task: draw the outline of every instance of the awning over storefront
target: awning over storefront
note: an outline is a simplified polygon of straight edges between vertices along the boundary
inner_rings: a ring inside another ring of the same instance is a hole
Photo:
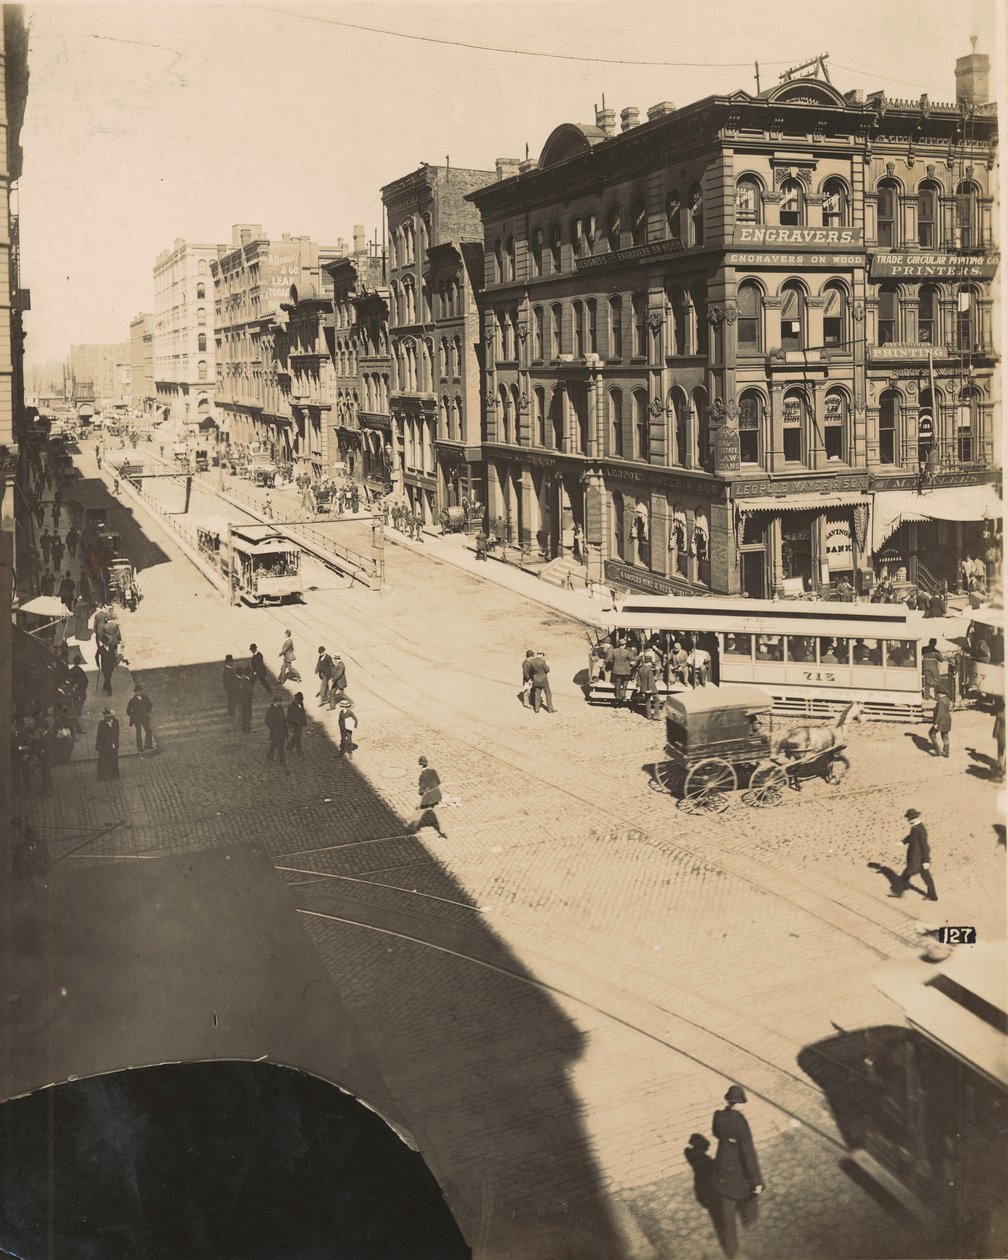
[[[760,496],[736,499],[736,508],[740,514],[759,511],[773,512],[823,510],[828,508],[866,504],[868,500],[867,496],[860,492],[819,493],[801,493],[782,495]]]
[[[1003,505],[992,484],[976,485],[936,489],[919,493],[915,491],[884,491],[875,493],[872,520],[872,549],[876,552],[904,522],[930,520],[974,522],[1002,517]]]

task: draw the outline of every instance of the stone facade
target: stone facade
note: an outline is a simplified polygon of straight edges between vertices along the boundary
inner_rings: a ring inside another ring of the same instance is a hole
[[[592,578],[645,589],[767,594],[825,588],[844,574],[856,581],[881,566],[882,516],[903,514],[889,491],[919,498],[918,489],[957,488],[916,511],[935,515],[926,557],[914,530],[898,524],[903,548],[895,567],[947,578],[990,508],[1000,459],[993,389],[992,282],[997,267],[992,207],[996,181],[996,116],[986,104],[943,105],[844,95],[820,79],[791,80],[757,96],[741,91],[678,109],[666,102],[648,111],[625,110],[619,135],[613,110],[599,110],[594,125],[563,124],[554,130],[537,161],[471,195],[483,216],[485,253],[484,342],[487,353],[484,399],[490,518],[504,516],[512,539],[551,555],[572,553],[578,531]]]
[[[156,398],[154,380],[154,317],[152,313],[141,313],[132,320],[130,326],[130,371],[132,402],[133,406],[146,412],[153,406]]]
[[[191,431],[214,422],[215,354],[213,282],[209,266],[217,255],[217,245],[191,244],[178,237],[170,248],[159,253],[154,268],[154,382],[157,405],[164,417]]]

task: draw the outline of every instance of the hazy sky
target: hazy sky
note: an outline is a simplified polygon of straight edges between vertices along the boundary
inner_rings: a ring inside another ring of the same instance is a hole
[[[611,107],[648,106],[667,99],[681,106],[711,93],[755,88],[752,61],[759,59],[764,89],[787,66],[828,51],[833,82],[842,90],[884,88],[892,96],[954,100],[954,63],[977,33],[979,50],[995,53],[994,0],[844,0],[840,3],[709,0],[621,3],[610,0],[509,0],[502,2],[453,3],[148,5],[28,5],[30,86],[23,136],[24,172],[19,187],[23,285],[32,290],[27,353],[32,362],[63,358],[71,341],[126,341],[132,316],[153,306],[152,269],[156,254],[180,236],[195,242],[229,241],[232,222],[261,222],[268,233],[308,233],[329,244],[363,221],[370,236],[381,223],[380,187],[425,161],[491,169],[497,156],[537,156],[548,134],[562,121],[590,121],[603,92]],[[559,54],[556,59],[475,50],[346,28],[338,21],[452,41]],[[575,56],[664,65],[615,64],[565,59]]]

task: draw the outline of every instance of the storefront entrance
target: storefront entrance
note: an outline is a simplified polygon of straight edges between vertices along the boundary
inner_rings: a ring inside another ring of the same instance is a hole
[[[742,594],[754,599],[762,599],[767,597],[766,582],[766,565],[765,550],[743,552],[740,556],[740,577]]]
[[[781,577],[786,581],[800,578],[805,591],[814,589],[816,548],[814,535],[817,518],[816,514],[808,512],[783,512],[780,517],[781,543]]]

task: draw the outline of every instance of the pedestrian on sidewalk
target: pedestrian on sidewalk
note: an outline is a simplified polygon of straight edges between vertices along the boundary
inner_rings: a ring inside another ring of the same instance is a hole
[[[477,561],[487,561],[488,538],[482,528],[477,534],[475,540],[475,555]]]
[[[949,738],[952,722],[952,701],[949,695],[944,691],[939,691],[936,697],[932,723],[928,733],[933,749],[933,755],[938,756],[939,752],[937,736],[941,735],[942,745],[940,755],[947,759],[950,755],[950,743]]]
[[[53,534],[51,545],[51,554],[53,566],[56,571],[61,570],[65,549],[63,541],[58,532]]]
[[[235,672],[235,686],[236,702],[240,720],[240,727],[243,732],[251,732],[252,705],[253,693],[253,680],[248,670],[244,667],[239,667]]]
[[[423,519],[419,510],[415,510],[413,521],[413,529],[415,541],[424,543],[423,532]]]
[[[55,584],[53,576],[48,569],[41,576],[39,586],[39,593],[44,596],[53,596]]]
[[[288,628],[285,632],[285,637],[279,654],[282,662],[278,678],[278,685],[282,684],[290,674],[295,656],[292,633]]]
[[[992,734],[996,744],[997,754],[997,770],[1003,778],[1005,772],[1006,756],[1005,721],[1005,701],[1003,697],[998,697],[995,702],[995,715]]]
[[[764,1186],[748,1120],[737,1108],[747,1102],[747,1096],[741,1086],[733,1083],[725,1094],[726,1107],[715,1112],[711,1131],[719,1143],[714,1158],[714,1177],[721,1204],[723,1248],[729,1257],[734,1257],[738,1249],[737,1215],[748,1229],[758,1220],[758,1196],[763,1192]]]
[[[96,661],[102,678],[104,682],[103,690],[105,694],[109,696],[113,694],[111,682],[112,676],[117,663],[117,653],[110,645],[107,638],[103,636],[96,655]]]
[[[340,733],[340,745],[338,753],[340,757],[352,758],[355,747],[354,736],[358,724],[358,720],[352,706],[352,700],[344,694],[339,701],[340,712],[338,722]]]
[[[54,498],[52,509],[52,517],[54,529],[59,527],[61,507],[58,498]]]
[[[141,753],[148,751],[152,751],[154,747],[151,724],[152,701],[144,692],[141,684],[136,684],[134,694],[129,703],[126,710],[131,726],[135,726],[137,751]]]
[[[339,654],[335,653],[332,659],[332,671],[330,681],[330,709],[336,709],[340,695],[346,691],[347,683],[347,677],[346,668]]]
[[[67,551],[71,558],[75,556],[77,547],[80,537],[78,530],[73,524],[67,532],[65,543]]]
[[[39,545],[41,549],[45,563],[49,565],[51,549],[53,539],[48,529],[45,529],[39,537]]]
[[[320,706],[324,707],[328,700],[333,670],[333,659],[326,651],[325,647],[320,645],[318,649],[318,657],[315,672],[320,679],[320,688],[318,693]]]
[[[61,582],[59,589],[59,597],[69,613],[73,611],[74,597],[76,585],[70,573],[66,572],[64,577]]]
[[[119,778],[118,750],[119,746],[119,724],[112,709],[106,708],[96,730],[97,778],[102,781]]]
[[[288,736],[287,749],[296,751],[299,760],[303,760],[302,737],[307,720],[304,704],[303,693],[297,692],[287,708],[286,717]]]
[[[532,664],[535,654],[532,649],[527,649],[522,666],[522,688],[518,694],[525,708],[531,708],[532,678]]]
[[[273,693],[273,689],[270,683],[264,662],[263,654],[254,642],[248,647],[251,655],[248,667],[251,676],[253,690],[257,681],[270,697]]]
[[[87,677],[78,660],[70,669],[67,679],[68,692],[74,711],[78,715],[82,712],[88,689]]]
[[[551,714],[555,713],[549,680],[549,666],[542,650],[538,650],[533,657],[531,662],[532,700],[533,709],[537,714],[541,704],[545,702],[546,712]]]
[[[447,839],[435,812],[435,808],[442,800],[439,774],[429,765],[428,760],[424,755],[419,758],[420,771],[418,787],[420,799],[416,812],[416,816],[407,828],[407,834],[414,834],[426,825],[434,826],[440,838]]]
[[[913,808],[907,810],[905,817],[910,822],[910,830],[902,841],[907,847],[906,864],[889,896],[899,900],[911,886],[910,877],[920,874],[926,889],[926,899],[932,901],[938,900],[933,879],[930,873],[931,856],[927,831],[920,811]]]
[[[264,720],[269,732],[269,747],[266,758],[267,762],[272,762],[278,760],[280,764],[286,767],[285,744],[288,729],[285,715],[279,696],[273,695],[265,713]]]

